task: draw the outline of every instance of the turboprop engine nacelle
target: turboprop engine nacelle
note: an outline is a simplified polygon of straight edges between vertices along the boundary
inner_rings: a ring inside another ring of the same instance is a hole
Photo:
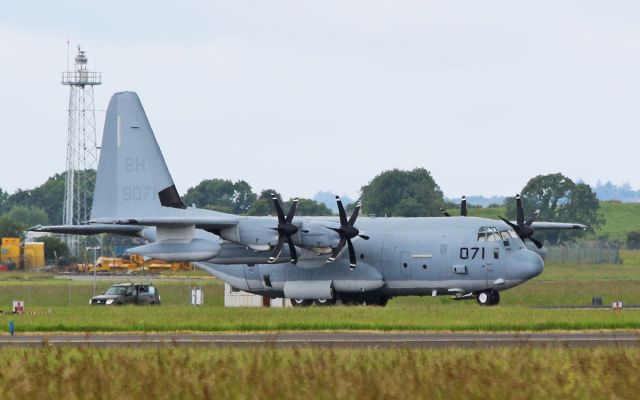
[[[170,262],[180,262],[205,261],[215,257],[221,252],[221,245],[217,242],[211,240],[201,239],[193,239],[187,242],[181,241],[162,241],[139,246],[128,250],[128,253],[163,260]]]
[[[220,232],[220,236],[224,239],[232,242],[245,245],[256,251],[267,251],[277,244],[278,236],[276,229],[277,223],[270,219],[264,219],[258,224],[255,219],[251,221],[241,221],[235,226],[225,229]],[[295,245],[319,253],[326,253],[331,252],[331,246],[336,246],[339,240],[339,236],[334,232],[323,225],[313,221],[305,221],[298,224],[299,230],[292,238]]]
[[[310,221],[305,221],[298,235],[298,240],[294,240],[299,246],[317,253],[326,254],[331,253],[332,249],[330,248],[338,245],[339,237],[336,233],[325,226],[316,222]]]
[[[267,219],[262,220],[242,220],[235,226],[221,230],[220,237],[228,241],[241,244],[248,246],[255,251],[264,251],[268,250],[277,243],[277,233],[273,228],[278,225]]]

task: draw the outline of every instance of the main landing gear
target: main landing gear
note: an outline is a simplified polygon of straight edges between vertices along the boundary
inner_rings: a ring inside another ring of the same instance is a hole
[[[500,296],[499,291],[493,290],[488,290],[477,293],[476,299],[479,305],[486,306],[493,306],[499,304],[500,300]]]
[[[363,305],[368,306],[386,306],[389,300],[389,296],[353,296],[353,297],[340,298],[342,305],[349,306]],[[290,300],[293,307],[307,307],[312,305],[321,306],[332,306],[337,304],[337,299],[314,299],[316,300],[293,298]]]

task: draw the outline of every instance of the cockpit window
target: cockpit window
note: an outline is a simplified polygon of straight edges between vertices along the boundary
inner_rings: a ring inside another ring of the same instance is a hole
[[[508,240],[510,237],[510,233],[509,235],[508,231],[501,231],[500,234],[503,240]]]
[[[486,241],[486,227],[481,227],[479,230],[477,240],[480,241]]]
[[[502,240],[502,238],[501,234],[496,227],[481,227],[478,232],[478,236],[477,240],[480,241],[488,241],[486,242],[494,241],[498,241]]]

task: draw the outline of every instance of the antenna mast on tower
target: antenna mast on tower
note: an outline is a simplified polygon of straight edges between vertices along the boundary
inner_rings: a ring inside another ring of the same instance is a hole
[[[95,178],[92,170],[96,170],[98,158],[94,102],[94,86],[101,84],[101,73],[88,71],[85,51],[78,45],[78,52],[75,58],[74,71],[62,72],[62,84],[70,87],[68,120],[65,191],[63,214],[63,225],[75,225],[82,224],[90,218],[90,204]],[[78,255],[78,237],[70,234],[66,240],[72,254]]]

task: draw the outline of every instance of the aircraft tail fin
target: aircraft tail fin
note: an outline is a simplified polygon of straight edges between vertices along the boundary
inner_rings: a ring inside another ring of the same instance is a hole
[[[121,92],[113,95],[107,109],[93,200],[91,218],[113,217],[154,216],[173,214],[176,208],[186,208],[180,198],[139,98],[135,92]]]

